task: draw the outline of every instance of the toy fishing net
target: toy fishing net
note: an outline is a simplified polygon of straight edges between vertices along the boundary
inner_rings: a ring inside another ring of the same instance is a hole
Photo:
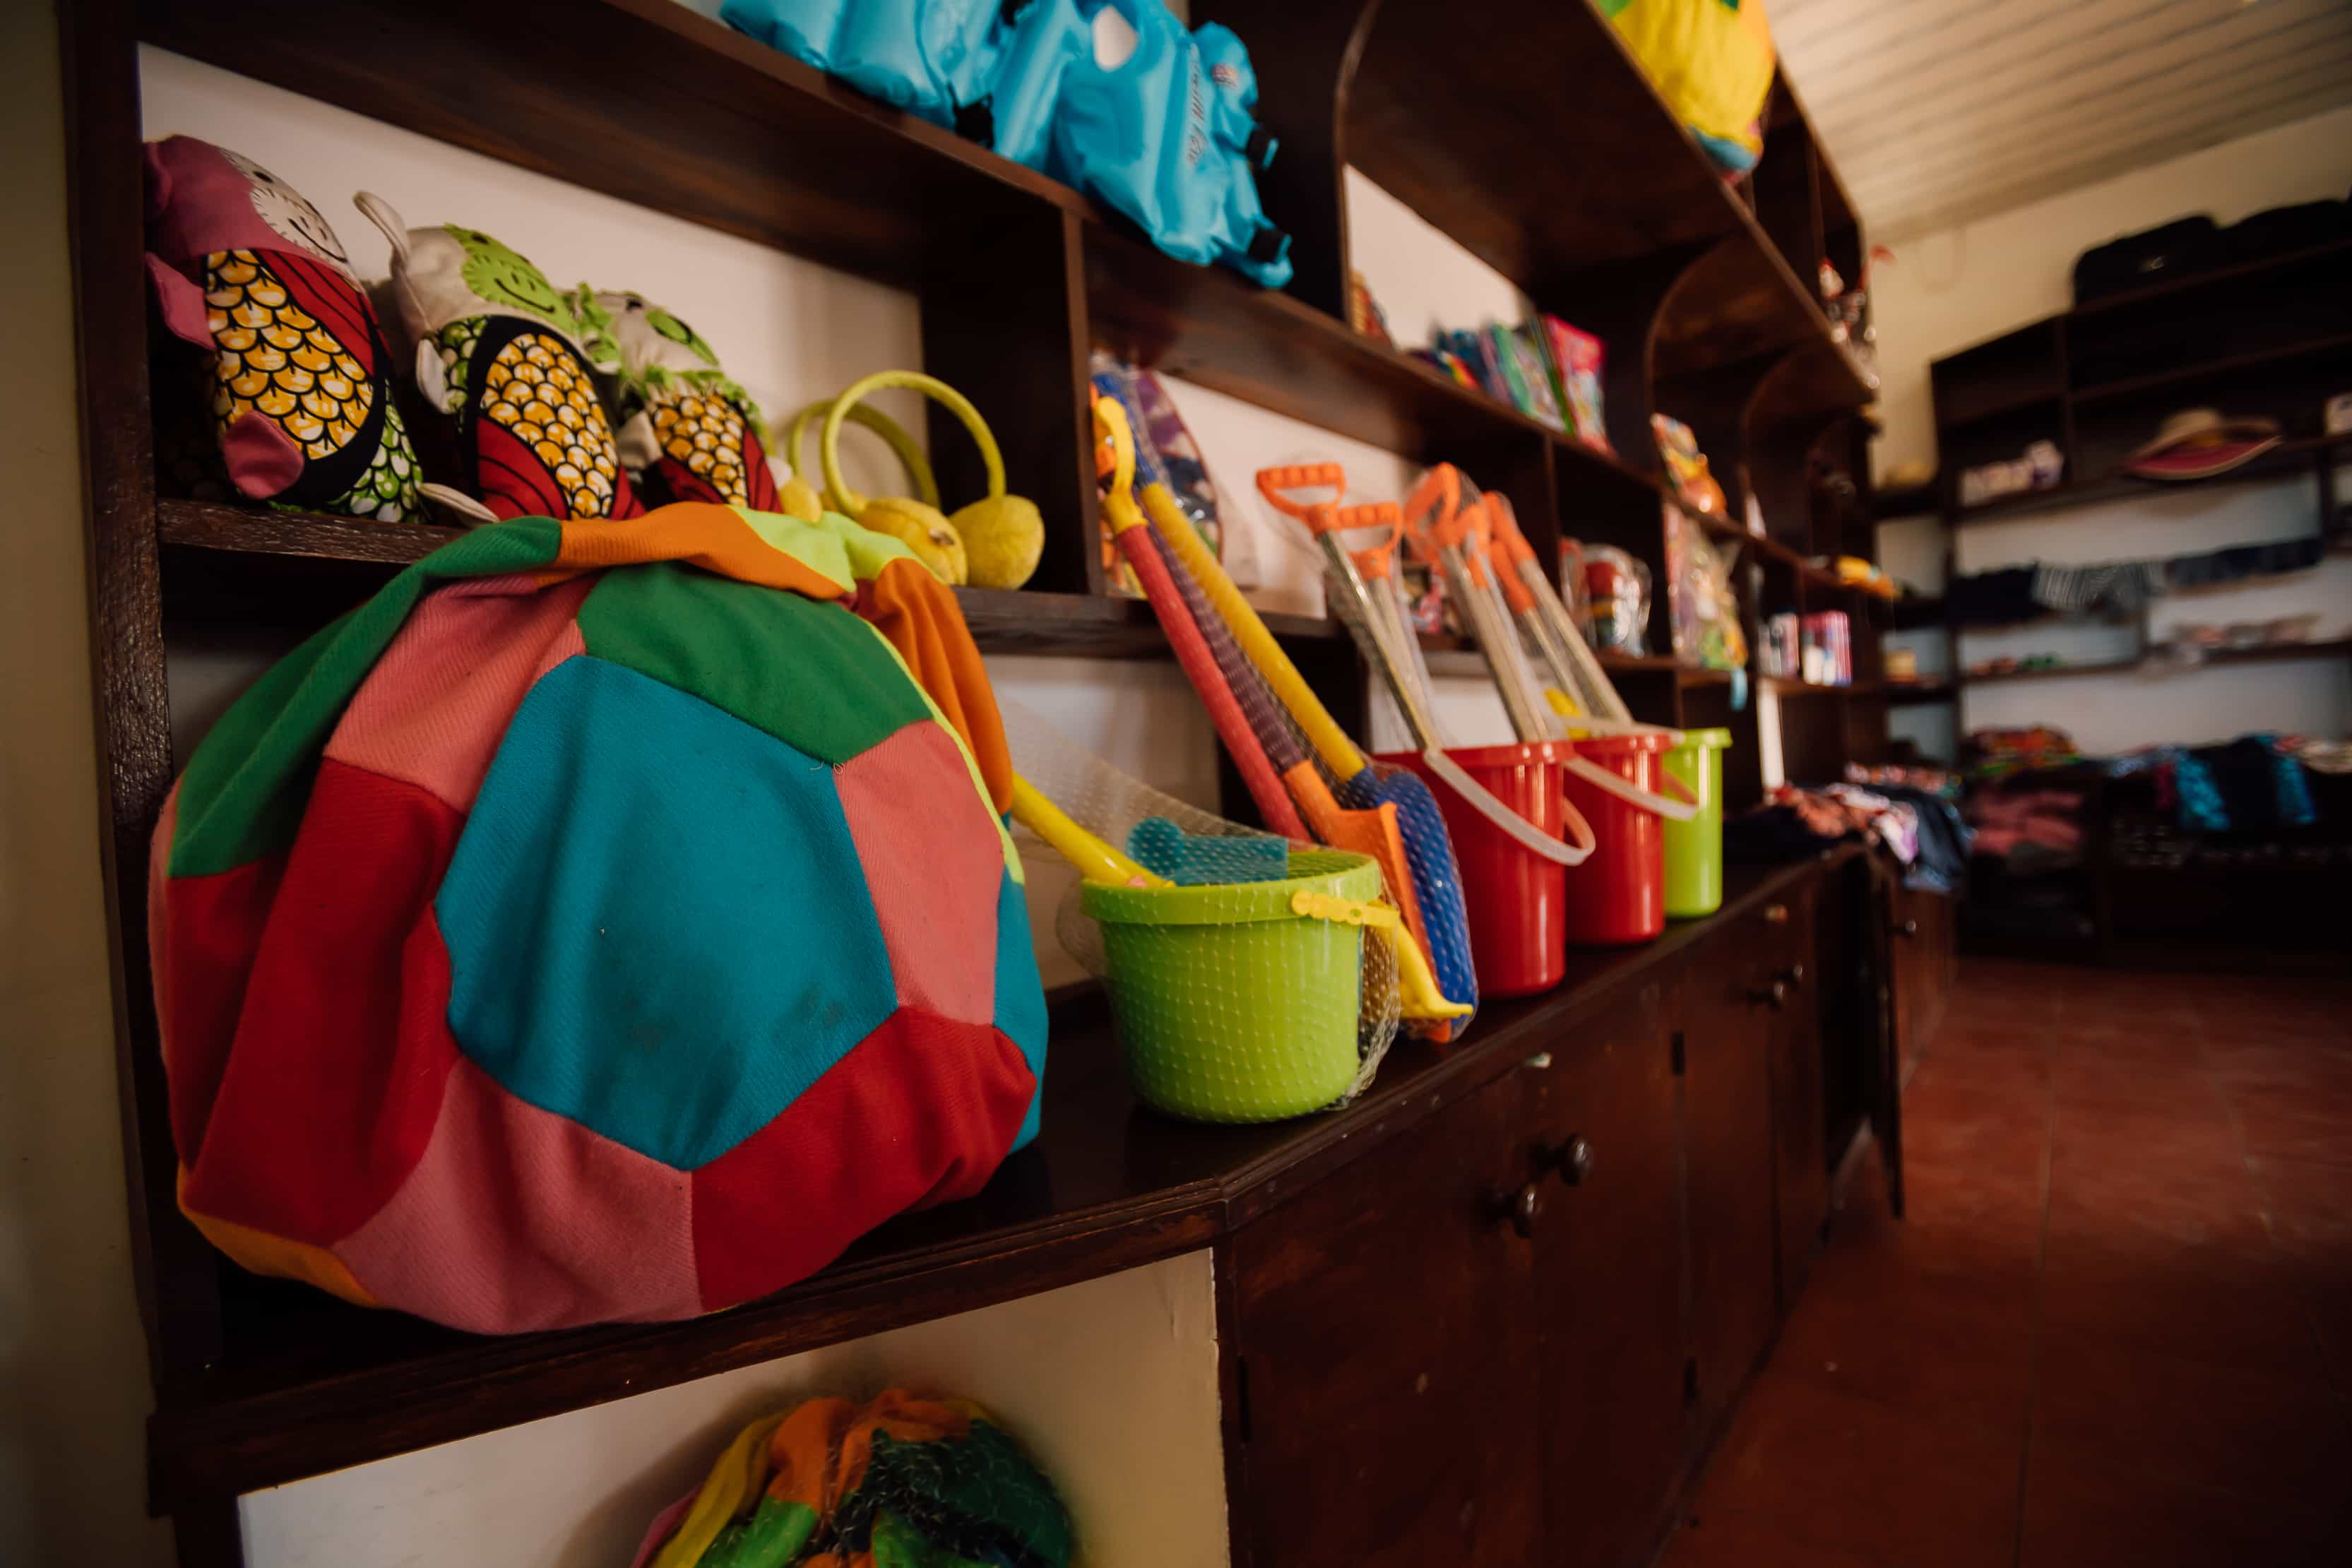
[[[1086,876],[1058,903],[1055,932],[1066,951],[1105,983],[1130,1077],[1140,1097],[1160,1108],[1194,1120],[1260,1122],[1347,1103],[1370,1084],[1398,1028],[1399,988],[1394,941],[1408,941],[1371,857],[1283,840],[1244,827],[1150,788],[1084,751],[1035,714],[1007,702],[1003,720],[1016,769],[1027,784],[1076,829],[1022,816],[1023,849],[1049,848],[1079,864]],[[1141,874],[1130,879],[1118,858]]]

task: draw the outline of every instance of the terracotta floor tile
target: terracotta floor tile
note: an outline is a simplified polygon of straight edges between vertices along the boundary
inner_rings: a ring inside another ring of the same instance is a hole
[[[2060,1053],[2051,1064],[2048,1076],[2058,1115],[2109,1110],[2159,1113],[2173,1112],[2226,1120],[2227,1106],[2212,1076],[2203,1062],[2151,1064],[2101,1052],[2069,1049]]]
[[[2175,1231],[2126,1225],[2093,1226],[2064,1211],[2053,1214],[2042,1269],[2040,1321],[2045,1331],[2101,1336],[2117,1347],[2159,1352],[2217,1366],[2263,1372],[2291,1379],[2306,1374],[2318,1352],[2299,1281],[2258,1227],[2180,1226]]]
[[[1895,1325],[1883,1303],[1829,1290],[1811,1290],[1785,1325],[1770,1363],[1772,1369],[1826,1390],[1860,1396],[1932,1421],[1964,1423],[1996,1437],[2021,1442],[2025,1432],[2032,1340],[2030,1325],[2022,1320],[1921,1302],[1910,1304]]]
[[[2240,1564],[2273,1568],[2331,1568],[2343,1563],[2348,1520],[2340,1506],[2318,1496],[2298,1500],[2292,1507],[2170,1481],[2037,1448],[2030,1458],[2025,1490],[2021,1568],[2233,1568]]]
[[[2345,1426],[2345,1413],[2330,1389],[2307,1375],[2290,1381],[2115,1346],[2103,1335],[2044,1331],[2038,1361],[2032,1415],[2032,1450],[2091,1460],[2177,1482],[2294,1502],[2319,1489],[2338,1491],[2352,1470],[2352,1436]]]
[[[1811,1289],[1880,1302],[1896,1315],[1918,1304],[1998,1314],[2016,1322],[2030,1324],[2034,1305],[2042,1224],[2041,1215],[2004,1216],[1950,1212],[1932,1205],[1913,1205],[1906,1219],[1869,1224],[1833,1223],[1830,1244],[1815,1262]]]
[[[1655,1568],[1880,1568],[1880,1560],[1853,1551],[1808,1542],[1792,1537],[1784,1526],[1770,1521],[1723,1510],[1685,1521],[1674,1531]]]
[[[2325,1087],[2223,1079],[2222,1094],[2236,1116],[2248,1151],[2254,1158],[2352,1165],[2352,1086]]]
[[[2013,1562],[2020,1482],[2018,1442],[1906,1414],[1858,1396],[1830,1392],[1769,1368],[1758,1380],[1704,1479],[1692,1512],[1703,1521],[1727,1511],[1781,1531],[1785,1539],[1839,1548],[1903,1568],[1995,1568]]]
[[[2017,1094],[2046,1089],[2052,1080],[2055,1054],[2047,1050],[1983,1049],[1945,1049],[1940,1042],[1925,1055],[1908,1089],[1911,1092],[1948,1086],[1965,1089],[2005,1090]]]

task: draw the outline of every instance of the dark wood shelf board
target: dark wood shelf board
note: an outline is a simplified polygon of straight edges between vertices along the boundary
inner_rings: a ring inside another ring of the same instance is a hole
[[[1723,909],[1704,920],[1675,922],[1648,947],[1571,952],[1564,984],[1541,997],[1485,1005],[1470,1042],[1446,1049],[1401,1043],[1370,1091],[1345,1110],[1275,1124],[1231,1128],[1176,1121],[1134,1101],[1097,998],[1083,994],[1056,1008],[1041,1133],[974,1198],[889,1221],[803,1285],[725,1313],[677,1322],[487,1338],[438,1328],[401,1314],[357,1309],[302,1287],[257,1281],[224,1360],[185,1385],[165,1388],[149,1427],[151,1500],[166,1510],[205,1497],[250,1491],[594,1405],[937,1316],[1065,1285],[1206,1246],[1541,1049],[1576,1049],[1575,1025],[1666,963],[1718,922],[1735,921],[1821,864],[1728,868]]]
[[[1424,462],[1457,458],[1466,463],[1507,442],[1536,440],[1559,447],[1581,480],[1606,483],[1630,492],[1656,492],[1657,480],[1608,454],[1600,453],[1285,294],[1268,292],[1223,269],[1192,266],[1102,226],[1088,226],[1084,240],[1088,304],[1097,344],[1137,364],[1182,377],[1265,409]]]
[[[310,512],[274,511],[256,507],[166,499],[158,503],[159,536],[165,545],[221,554],[395,566],[411,563],[460,535],[457,530],[410,524],[389,524]],[[1170,650],[1148,604],[1119,596],[959,587],[953,591],[976,643],[983,653],[1138,658],[1163,658]],[[1263,617],[1279,638],[1328,643],[1344,635],[1332,620],[1268,613]]]
[[[1948,680],[1934,679],[1915,681],[1889,680],[1873,683],[1858,689],[1884,699],[1893,705],[1922,705],[1955,700],[1955,687]]]
[[[2164,676],[2168,679],[2188,676],[2206,668],[2232,665],[2339,658],[2352,653],[2352,637],[2315,641],[2277,643],[2236,649],[2220,648],[2209,650],[2199,663],[2179,666]],[[2126,674],[2152,669],[2160,662],[2153,655],[2131,659],[2101,661],[1999,672],[1968,673],[1959,678],[1961,684],[1973,686],[2024,680]]]
[[[561,7],[527,4],[488,7],[457,0],[408,0],[388,7],[354,0],[215,0],[202,6],[136,0],[136,27],[142,40],[543,174],[870,277],[907,285],[969,253],[971,237],[1021,205],[1092,211],[1077,192],[828,79],[812,68],[670,0],[583,0]]]
[[[2270,480],[2300,473],[2317,473],[2334,448],[2347,443],[2347,437],[2338,436],[2287,440],[2238,468],[2203,479],[2170,481],[2145,480],[2120,472],[1956,508],[1946,515],[1952,527],[2002,521],[2032,512],[2089,505],[2132,497],[2153,497]]]
[[[2141,669],[2147,662],[2144,658],[2136,658],[2128,659],[2092,661],[2057,666],[1995,671],[1965,671],[1958,679],[1959,684],[1969,687],[2022,681],[2079,678],[2131,673]]]
[[[1973,404],[1962,411],[1942,416],[1938,423],[1948,427],[1957,428],[2046,407],[2054,415],[2060,413],[2068,395],[2062,388],[2053,387],[2016,393]]]
[[[1630,266],[1690,268],[1682,302],[1659,325],[1659,373],[1677,375],[1807,343],[1834,348],[1851,403],[1866,400],[1872,386],[1847,353],[1832,344],[1811,279],[1801,279],[1770,242],[1752,208],[1665,106],[1612,28],[1590,5],[1515,0],[1471,27],[1443,5],[1393,5],[1374,9],[1341,112],[1348,161],[1441,230],[1572,322],[1593,274]],[[1589,147],[1605,134],[1608,155],[1507,157],[1512,146]]]
[[[1801,697],[1810,698],[1850,694],[1855,689],[1851,686],[1811,682],[1782,677],[1762,676],[1758,678],[1758,684],[1763,689],[1782,697]]]
[[[2352,353],[2352,334],[2337,334],[2293,343],[2240,352],[2158,372],[2085,385],[2072,392],[2070,400],[2077,409],[2179,386],[2188,386],[2212,377],[2302,360]]]

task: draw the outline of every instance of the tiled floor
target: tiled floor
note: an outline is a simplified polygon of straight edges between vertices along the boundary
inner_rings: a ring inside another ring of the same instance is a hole
[[[1857,1170],[1811,1285],[1720,1446],[1664,1560],[1668,1568],[2221,1568],[2352,1564],[2352,984],[2118,973],[2021,963],[1973,963],[1906,1092],[1907,1219],[1889,1218],[1878,1170]]]

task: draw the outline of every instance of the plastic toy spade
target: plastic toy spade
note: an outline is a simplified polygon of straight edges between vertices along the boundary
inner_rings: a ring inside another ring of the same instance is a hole
[[[1387,682],[1424,764],[1483,816],[1532,853],[1563,866],[1580,865],[1594,847],[1589,826],[1572,813],[1569,818],[1581,842],[1571,846],[1549,836],[1494,796],[1445,754],[1433,716],[1401,668],[1401,658],[1371,627],[1370,616],[1359,616],[1365,629],[1362,645],[1367,657]],[[1257,476],[1260,490],[1280,510],[1302,521],[1325,542],[1327,559],[1337,555],[1333,569],[1361,607],[1370,595],[1339,539],[1339,513],[1335,502],[1305,503],[1287,492],[1297,489],[1328,484],[1337,492],[1344,486],[1344,476],[1336,463],[1264,470]],[[1423,790],[1423,796],[1433,816],[1437,808]]]

